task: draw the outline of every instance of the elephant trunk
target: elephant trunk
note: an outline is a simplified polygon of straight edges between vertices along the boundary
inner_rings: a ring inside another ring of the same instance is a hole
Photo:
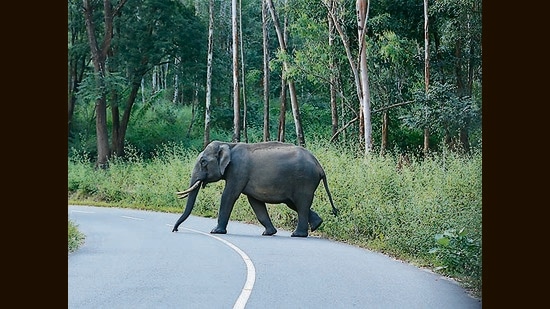
[[[186,190],[181,192],[177,192],[179,198],[183,198],[188,197],[185,210],[176,223],[173,228],[172,232],[178,231],[179,225],[185,221],[191,213],[193,209],[200,187],[201,181],[197,180],[190,188]]]

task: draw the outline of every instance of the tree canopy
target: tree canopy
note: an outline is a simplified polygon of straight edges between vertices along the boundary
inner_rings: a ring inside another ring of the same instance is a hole
[[[425,35],[423,2],[409,0],[364,2],[368,5],[364,35],[359,30],[356,6],[360,1],[342,0],[293,1],[271,0],[274,15],[269,13],[262,19],[262,1],[239,0],[239,47],[243,64],[239,100],[246,100],[246,110],[241,106],[240,111],[245,117],[252,141],[260,141],[267,130],[272,138],[280,139],[281,114],[286,115],[284,139],[299,144],[304,137],[351,145],[359,151],[365,143],[361,94],[354,79],[354,69],[368,73],[368,110],[373,132],[369,142],[375,150],[418,151],[422,146],[423,128],[430,128],[430,148],[435,149],[445,144],[465,153],[473,146],[481,146],[482,69],[481,36],[482,23],[481,0],[427,0],[428,26],[429,86],[425,82]],[[151,112],[157,121],[178,122],[187,128],[169,138],[176,142],[203,139],[206,88],[209,14],[209,1],[185,0],[68,0],[68,106],[69,146],[85,145],[88,151],[99,157],[100,134],[109,141],[103,144],[105,158],[123,155],[128,143],[135,145],[136,132],[143,132],[144,115]],[[211,84],[211,125],[219,137],[229,139],[234,129],[234,94],[232,74],[233,52],[232,2],[213,0],[213,22]],[[268,76],[264,76],[264,35],[267,46]],[[95,70],[94,50],[104,51],[103,57]],[[281,110],[280,101],[295,94],[292,104]],[[361,70],[359,54],[365,51],[366,67]],[[105,112],[104,124],[95,120]],[[266,94],[263,81],[267,78],[269,82]],[[271,103],[266,110],[264,94]],[[160,138],[151,142],[157,144],[167,141]],[[98,109],[103,101],[105,110]]]

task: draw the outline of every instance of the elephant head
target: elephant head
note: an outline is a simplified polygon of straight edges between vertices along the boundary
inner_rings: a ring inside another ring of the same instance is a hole
[[[209,183],[216,182],[224,178],[225,171],[231,160],[230,146],[220,142],[212,142],[199,154],[193,169],[190,182],[190,186],[186,191],[177,192],[178,198],[182,199],[188,197],[186,207],[181,217],[179,218],[172,231],[178,231],[178,226],[188,218],[194,206],[200,187],[204,188]]]

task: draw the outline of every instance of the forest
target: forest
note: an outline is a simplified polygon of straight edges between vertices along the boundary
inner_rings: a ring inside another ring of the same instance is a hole
[[[310,149],[325,167],[341,215],[335,219],[329,214],[325,196],[318,194],[316,210],[326,221],[315,234],[376,250],[438,271],[462,282],[476,297],[481,297],[482,190],[481,186],[482,120],[482,1],[472,0],[314,0],[68,0],[68,181],[69,203],[91,203],[180,212],[183,204],[174,194],[185,186],[196,155],[209,141],[243,142],[284,141]],[[222,188],[218,185],[206,189],[193,214],[215,217]],[[292,228],[296,216],[288,208],[268,208],[276,226]],[[239,200],[231,219],[256,222],[245,200]]]
[[[111,155],[123,156],[127,144],[135,146],[146,155],[152,151],[140,140],[147,138],[152,146],[167,142],[187,142],[202,147],[213,137],[241,141],[279,140],[304,145],[312,139],[353,145],[359,153],[395,151],[422,154],[445,147],[468,153],[471,147],[481,147],[482,73],[481,40],[481,1],[352,1],[320,0],[315,2],[298,0],[252,1],[176,1],[158,0],[82,1],[70,0],[68,4],[68,142],[71,148],[86,150],[103,165]],[[168,134],[144,132],[145,118],[154,114],[152,121],[167,124],[157,128]],[[360,21],[357,12],[362,4],[364,20]]]

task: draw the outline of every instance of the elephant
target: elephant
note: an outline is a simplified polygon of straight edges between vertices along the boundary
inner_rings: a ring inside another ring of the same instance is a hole
[[[185,210],[174,226],[172,232],[177,232],[179,225],[188,218],[194,206],[199,190],[209,183],[225,180],[225,186],[222,194],[217,221],[217,226],[209,233],[216,234],[226,234],[229,218],[235,203],[241,194],[245,194],[258,220],[266,228],[261,235],[270,236],[277,233],[266,208],[266,203],[271,204],[283,203],[293,210],[297,212],[298,221],[295,229],[292,233],[291,237],[308,237],[308,226],[313,232],[320,226],[323,220],[311,207],[316,189],[322,180],[331,205],[333,214],[337,216],[338,210],[334,205],[327,181],[327,177],[320,163],[312,153],[303,147],[288,143],[274,141],[253,143],[230,143],[218,141],[211,141],[198,156],[192,172],[189,188],[184,191],[176,192],[179,199],[188,197]]]

